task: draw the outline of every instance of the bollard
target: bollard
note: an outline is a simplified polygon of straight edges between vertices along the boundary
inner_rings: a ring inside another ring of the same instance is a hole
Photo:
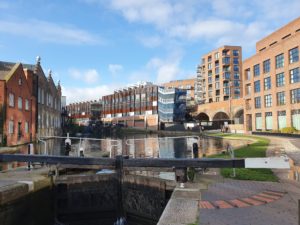
[[[66,142],[65,145],[65,155],[68,156],[69,156],[69,154],[71,150],[71,146],[69,142]]]
[[[28,155],[33,155],[34,154],[34,150],[33,145],[31,142],[29,145],[28,143]],[[31,162],[28,162],[28,170],[31,170]]]
[[[194,158],[198,158],[199,154],[198,145],[197,143],[193,143],[193,152]]]
[[[175,168],[175,172],[176,182],[179,182],[180,183],[180,187],[183,188],[184,188],[184,183],[188,182],[187,181],[187,168]]]

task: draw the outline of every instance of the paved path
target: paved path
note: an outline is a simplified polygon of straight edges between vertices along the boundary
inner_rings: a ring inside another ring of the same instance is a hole
[[[298,199],[300,199],[300,183],[291,179],[294,178],[294,171],[288,170],[274,170],[275,174],[280,178],[280,182],[266,182],[242,181],[227,179],[214,178],[213,175],[206,175],[206,179],[211,179],[213,183],[209,185],[208,190],[202,192],[202,198],[199,204],[200,212],[200,224],[205,225],[284,225],[294,225],[298,224]],[[300,164],[300,140],[293,138],[266,137],[270,139],[270,144],[267,151],[268,156],[287,154],[293,161],[293,167],[297,168]]]

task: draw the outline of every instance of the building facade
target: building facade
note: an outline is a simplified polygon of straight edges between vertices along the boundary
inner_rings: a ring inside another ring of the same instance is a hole
[[[240,46],[223,46],[201,57],[201,64],[197,68],[197,74],[195,100],[198,105],[193,115],[201,121],[210,121],[215,122],[217,127],[224,125],[224,122],[229,123],[240,124],[234,129],[243,129],[243,106],[243,89],[242,91],[243,84],[241,75],[242,73],[242,50]]]
[[[102,109],[102,104],[101,100],[94,100],[90,101],[86,101],[82,102],[72,103],[66,106],[69,118],[73,119],[74,122],[79,125],[88,125],[88,124],[91,119],[96,120],[100,120],[100,117]]]
[[[28,143],[35,140],[36,128],[35,124],[36,104],[36,99],[33,93],[33,78],[31,75],[25,74],[21,63],[16,63],[0,62],[0,101],[1,117],[0,130],[1,136],[0,140],[2,146],[10,146]]]
[[[245,131],[251,131],[279,130],[285,127],[293,127],[300,131],[300,63],[299,58],[300,36],[300,18],[298,18],[256,43],[256,54],[244,61],[243,65],[245,108]]]
[[[36,106],[37,110],[35,118],[36,118],[36,125],[37,135],[40,137],[55,136],[60,135],[62,131],[61,126],[61,89],[59,81],[56,87],[53,80],[51,71],[49,71],[47,78],[41,66],[40,61],[40,57],[37,57],[37,61],[35,65],[31,64],[23,64],[25,75],[33,77],[33,94],[37,100]]]
[[[157,129],[158,124],[157,107],[157,93],[158,87],[149,82],[142,82],[123,89],[116,90],[113,94],[102,97],[103,108],[102,117],[102,121],[106,124],[115,124],[120,123],[126,126],[132,127],[136,127],[153,129]]]
[[[159,121],[162,122],[166,123],[181,122],[185,120],[186,110],[186,102],[187,90],[183,89],[173,88],[169,87],[159,87],[158,90],[158,109]]]
[[[182,89],[186,90],[186,107],[189,109],[194,110],[195,102],[195,89],[196,79],[194,78],[190,79],[178,80],[171,81],[167,83],[162,84],[163,87],[175,88]]]

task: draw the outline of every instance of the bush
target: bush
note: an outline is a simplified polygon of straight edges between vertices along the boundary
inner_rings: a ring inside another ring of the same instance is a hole
[[[293,127],[286,127],[281,129],[281,133],[297,133],[297,130]]]

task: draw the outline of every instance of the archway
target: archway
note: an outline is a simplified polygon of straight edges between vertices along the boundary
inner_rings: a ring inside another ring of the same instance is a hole
[[[241,109],[237,111],[234,116],[234,124],[244,124],[244,111],[245,110]]]
[[[197,120],[202,121],[209,121],[209,116],[205,113],[201,112],[203,113],[199,113],[196,117]]]
[[[229,120],[229,116],[224,112],[220,112],[216,113],[213,117],[213,121],[228,121]]]

